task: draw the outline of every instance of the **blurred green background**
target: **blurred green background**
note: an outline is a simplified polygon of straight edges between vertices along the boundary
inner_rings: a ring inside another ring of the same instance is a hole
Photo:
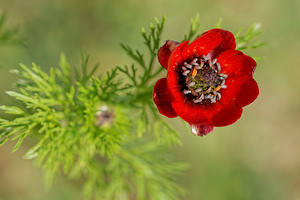
[[[300,199],[300,72],[300,58],[299,54],[300,40],[300,0],[254,0],[250,1],[230,0],[226,1],[220,0],[201,1],[191,0],[180,1],[168,0],[149,0],[145,1],[133,0],[114,1],[110,0],[82,0],[0,0],[0,13],[7,12],[7,28],[19,27],[20,37],[25,38],[26,46],[10,45],[0,45],[0,104],[8,104],[10,100],[4,92],[12,88],[17,78],[7,71],[18,67],[19,62],[29,65],[34,62],[46,69],[51,66],[56,66],[61,52],[65,53],[69,61],[77,67],[80,63],[80,54],[83,49],[92,56],[92,63],[100,62],[103,71],[113,67],[131,62],[119,46],[120,41],[138,48],[142,47],[141,26],[147,27],[154,17],[168,16],[162,40],[170,39],[181,41],[188,30],[190,19],[198,12],[203,23],[202,31],[209,29],[222,17],[222,27],[235,32],[242,26],[247,28],[254,22],[261,22],[264,33],[259,39],[267,42],[268,45],[257,50],[245,52],[250,55],[265,56],[264,60],[259,62],[255,76],[260,88],[260,94],[257,100],[245,108],[242,118],[236,123],[228,127],[218,128],[211,134],[202,138],[186,133],[184,127],[178,124],[178,119],[167,120],[179,130],[184,146],[174,148],[174,156],[181,160],[189,162],[191,166],[177,181],[187,190],[185,198],[191,200],[238,200],[242,199],[269,200],[283,199],[294,200]],[[80,199],[76,184],[60,178],[52,189],[45,192],[41,170],[30,161],[23,160],[22,156],[31,144],[28,140],[17,153],[11,153],[12,143],[7,144],[0,148],[0,200]]]

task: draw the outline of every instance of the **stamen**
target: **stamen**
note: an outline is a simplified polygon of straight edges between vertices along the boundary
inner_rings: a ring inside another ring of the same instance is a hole
[[[194,82],[192,82],[188,84],[188,87],[194,86],[196,83]]]
[[[197,73],[197,70],[194,68],[192,72],[192,77],[195,77]]]
[[[221,70],[221,67],[219,63],[217,62],[216,64],[218,72],[222,71]]]
[[[204,94],[202,94],[199,99],[200,101],[201,99],[201,101],[205,99],[205,98]]]
[[[221,98],[221,94],[218,92],[216,96],[217,100],[220,100]]]
[[[217,61],[216,57],[214,60],[213,58],[212,64],[214,65]]]
[[[210,87],[204,92],[207,93],[211,92],[212,88]]]
[[[198,93],[202,91],[202,88],[199,88],[194,91]]]
[[[183,75],[186,76],[187,76],[187,75],[190,71],[191,70],[187,70],[183,72]]]
[[[188,69],[192,69],[193,66],[189,64],[188,65],[185,61],[184,63],[185,67],[190,68]]]
[[[194,104],[195,103],[198,103],[202,101],[203,100],[197,99],[193,99]]]
[[[196,65],[194,69],[199,70],[204,66],[202,65],[203,66]]]
[[[202,68],[204,65],[204,63],[201,59],[200,67]]]
[[[225,80],[223,80],[221,84],[222,85],[220,86],[225,85]]]
[[[205,99],[209,99],[213,96],[210,94],[209,94],[205,96]]]
[[[195,103],[215,103],[221,99],[221,95],[219,91],[224,88],[227,88],[227,85],[225,85],[225,79],[229,76],[225,73],[221,73],[221,65],[217,61],[217,57],[211,60],[207,58],[209,57],[204,55],[200,58],[193,58],[193,60],[188,62],[184,62],[182,66],[181,66],[183,78],[181,81],[184,81],[186,85],[182,92],[186,95],[188,95],[188,99],[192,100]]]
[[[192,92],[189,90],[184,90],[183,92],[184,94],[188,94]]]
[[[211,60],[208,60],[209,66],[212,68],[213,65]]]
[[[219,91],[221,88],[220,84],[219,86],[218,86],[213,90],[215,91]]]
[[[227,74],[220,74],[218,75],[226,79],[228,76]]]
[[[212,96],[210,99],[211,103],[216,103],[216,96]]]
[[[193,65],[198,65],[197,60],[199,59],[195,58],[191,63]]]

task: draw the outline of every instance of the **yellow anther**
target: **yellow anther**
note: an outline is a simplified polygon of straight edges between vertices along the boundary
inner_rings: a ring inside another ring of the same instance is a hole
[[[214,90],[215,91],[219,91],[221,89],[221,85],[217,86]]]
[[[194,68],[192,72],[192,77],[195,77],[197,73],[197,70]]]

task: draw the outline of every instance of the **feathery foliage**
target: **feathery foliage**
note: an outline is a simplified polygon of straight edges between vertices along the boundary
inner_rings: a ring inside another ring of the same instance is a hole
[[[115,68],[103,75],[95,78],[94,73],[97,69],[98,65],[89,70],[89,57],[82,56],[81,70],[73,71],[65,56],[61,55],[59,67],[51,68],[49,73],[45,73],[40,67],[33,63],[31,67],[20,64],[20,70],[11,71],[21,77],[17,84],[19,91],[8,91],[7,94],[22,102],[24,106],[0,106],[5,113],[16,116],[12,120],[0,119],[0,146],[10,139],[17,141],[12,151],[16,151],[27,136],[32,136],[38,141],[25,155],[26,159],[36,159],[39,165],[45,170],[48,183],[52,182],[57,174],[61,171],[72,178],[85,178],[83,192],[86,198],[105,199],[132,199],[133,195],[138,199],[178,199],[183,192],[173,180],[171,175],[180,172],[185,164],[168,162],[163,159],[161,151],[167,152],[166,146],[179,142],[177,133],[162,120],[158,116],[152,104],[152,89],[149,80],[153,78],[159,73],[159,69],[153,72],[154,62],[159,46],[160,37],[164,23],[164,17],[161,23],[157,19],[155,27],[151,25],[149,36],[144,29],[143,36],[147,47],[151,55],[149,61],[144,59],[140,51],[133,52],[129,46],[122,45],[130,57],[141,65],[144,72],[139,78],[135,73],[137,69],[132,63],[130,70],[127,66]],[[132,84],[124,84],[119,74],[124,73],[131,80]],[[157,131],[160,126],[159,134],[152,135],[147,133]],[[156,120],[152,120],[152,116],[156,116]]]
[[[243,36],[241,33],[243,32],[244,28],[240,28],[238,31],[235,35],[237,43],[237,50],[247,50],[259,48],[267,44],[264,42],[259,41],[253,42],[253,40],[257,39],[257,37],[261,35],[263,32],[261,29],[261,24],[259,23],[253,23],[248,29]]]
[[[5,28],[5,24],[6,16],[7,15],[3,14],[0,17],[0,45],[7,44],[22,44],[23,42],[18,36],[18,28],[10,29]]]

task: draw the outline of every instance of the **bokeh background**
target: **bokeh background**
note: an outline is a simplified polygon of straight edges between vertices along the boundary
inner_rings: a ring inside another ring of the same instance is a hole
[[[195,200],[242,199],[269,200],[300,200],[300,53],[300,0],[253,0],[249,1],[231,0],[226,1],[220,0],[201,1],[193,0],[176,1],[172,0],[125,0],[121,1],[105,0],[0,0],[0,13],[7,12],[7,28],[19,27],[19,35],[26,40],[26,46],[12,45],[0,45],[0,104],[7,104],[10,100],[4,92],[13,88],[16,77],[7,71],[17,67],[20,62],[29,65],[34,62],[46,69],[57,64],[61,52],[65,53],[69,61],[79,67],[81,50],[91,54],[93,63],[99,62],[103,70],[131,62],[119,46],[120,42],[143,49],[140,27],[147,26],[156,17],[168,16],[162,40],[170,39],[181,41],[188,30],[190,18],[199,13],[203,25],[202,31],[209,29],[222,17],[222,27],[235,32],[242,26],[247,28],[254,22],[261,22],[264,33],[259,39],[268,42],[267,46],[245,53],[266,58],[258,63],[255,76],[260,88],[260,94],[257,100],[245,108],[242,118],[236,123],[228,127],[218,128],[211,134],[202,138],[187,133],[182,125],[177,125],[178,119],[168,120],[179,130],[184,146],[174,148],[173,155],[179,159],[190,163],[190,167],[178,180],[179,184],[185,187],[187,192],[184,199]],[[13,143],[9,143],[0,148],[0,200],[39,200],[80,199],[78,188],[72,182],[60,177],[54,187],[48,191],[44,190],[42,171],[30,161],[23,160],[22,156],[31,144],[29,140],[15,153],[10,153]]]

